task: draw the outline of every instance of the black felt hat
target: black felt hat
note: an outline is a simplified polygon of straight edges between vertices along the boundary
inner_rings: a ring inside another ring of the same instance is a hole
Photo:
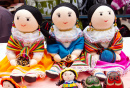
[[[53,8],[53,9],[51,13],[51,19],[52,17],[52,16],[55,10],[58,8],[63,6],[71,8],[76,14],[76,17],[79,18],[79,12],[77,7],[70,3],[63,3],[59,4]]]
[[[111,6],[107,4],[99,3],[100,4],[96,4],[90,7],[90,9],[88,11],[88,22],[91,22],[91,19],[93,14],[98,7],[102,6],[106,6],[110,7],[114,12],[114,10]]]
[[[20,10],[23,9],[27,10],[34,16],[40,26],[42,23],[42,15],[40,11],[36,8],[32,6],[24,5],[20,7],[18,8],[17,8],[15,13]]]

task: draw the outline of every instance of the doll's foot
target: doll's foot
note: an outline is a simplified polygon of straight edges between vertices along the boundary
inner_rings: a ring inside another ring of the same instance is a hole
[[[97,72],[93,75],[95,76],[101,81],[103,81],[107,78],[105,74],[101,72]]]
[[[10,76],[16,83],[20,83],[22,78],[22,76],[18,76],[10,75]]]
[[[20,83],[23,76],[23,73],[21,71],[17,70],[13,70],[11,74],[10,75],[10,76],[15,82]]]
[[[37,75],[33,73],[28,73],[24,76],[24,80],[29,83],[35,82],[37,78]]]
[[[58,77],[59,75],[60,74],[56,71],[51,69],[52,70],[46,70],[46,75],[50,78],[54,79]]]

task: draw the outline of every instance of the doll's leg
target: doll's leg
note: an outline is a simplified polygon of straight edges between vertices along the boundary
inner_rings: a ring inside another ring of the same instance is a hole
[[[24,73],[21,73],[23,72],[17,69],[14,69],[10,75],[10,77],[12,77],[14,81],[18,83],[21,82],[21,79],[24,75]]]
[[[104,81],[106,78],[106,74],[105,76],[104,71],[102,71],[99,69],[94,69],[91,73],[90,71],[91,74],[99,78],[99,80]]]
[[[46,75],[44,71],[43,71],[39,68],[34,68],[36,69],[32,69],[25,74],[24,79],[26,82],[30,83],[35,82],[38,77],[43,78],[45,78]]]
[[[46,70],[46,75],[50,78],[54,79],[58,77],[62,69],[65,67],[64,64],[60,63],[55,63],[50,70]]]

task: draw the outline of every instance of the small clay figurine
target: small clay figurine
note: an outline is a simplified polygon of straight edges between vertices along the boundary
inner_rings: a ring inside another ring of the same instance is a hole
[[[124,88],[123,82],[122,81],[120,77],[120,74],[117,72],[112,72],[108,73],[108,74],[107,78],[104,82],[103,88]]]
[[[99,80],[96,76],[89,76],[83,83],[83,88],[102,88],[102,86]]]
[[[57,86],[60,86],[60,88],[83,88],[80,81],[77,81],[78,74],[77,73],[74,69],[70,68],[65,68],[67,69],[62,70],[60,74],[60,79],[61,79],[57,84]]]
[[[1,83],[2,87],[5,88],[28,88],[25,86],[21,86],[15,82],[12,78],[2,78]]]

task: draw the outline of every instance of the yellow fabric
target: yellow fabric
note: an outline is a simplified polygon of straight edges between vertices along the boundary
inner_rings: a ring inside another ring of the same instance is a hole
[[[38,64],[34,66],[28,67],[25,66],[25,67],[19,65],[17,66],[11,66],[11,65],[7,57],[7,55],[0,63],[0,77],[5,76],[9,76],[11,72],[15,69],[19,70],[19,69],[24,73],[26,73],[28,71],[37,69],[37,71],[44,71],[45,73],[45,70],[49,70],[52,66],[53,65],[53,61],[51,59],[51,55],[49,54],[47,54],[47,50],[44,50],[44,56],[40,62]]]

